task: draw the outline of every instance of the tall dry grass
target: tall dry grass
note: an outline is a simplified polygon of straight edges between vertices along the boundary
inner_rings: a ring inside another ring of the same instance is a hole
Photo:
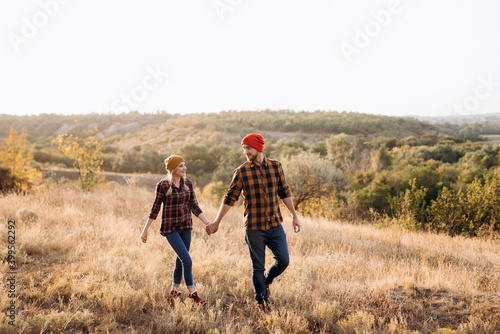
[[[7,274],[7,218],[17,217],[16,238],[17,256],[20,266],[17,276],[17,311],[15,327],[8,325],[5,314],[1,315],[0,333],[336,333],[496,333],[500,331],[500,244],[496,241],[409,232],[404,230],[341,223],[302,217],[302,232],[292,233],[290,218],[285,215],[285,229],[288,235],[291,263],[285,273],[271,286],[275,302],[270,312],[263,312],[254,305],[251,278],[251,263],[243,236],[241,208],[233,208],[225,218],[218,233],[207,237],[201,223],[196,219],[191,253],[194,263],[194,278],[200,295],[209,302],[205,307],[194,306],[186,297],[169,304],[166,297],[170,291],[174,254],[163,237],[158,233],[159,221],[153,223],[147,245],[141,242],[139,236],[153,201],[153,191],[110,184],[95,193],[82,193],[64,186],[52,185],[26,196],[7,195],[0,198],[2,282]],[[214,217],[217,209],[199,197],[202,208],[209,219]],[[11,300],[2,291],[1,304],[4,310]],[[38,217],[18,212],[23,209],[34,211]]]

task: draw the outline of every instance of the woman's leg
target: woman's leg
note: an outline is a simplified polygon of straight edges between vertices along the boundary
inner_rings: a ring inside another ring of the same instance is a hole
[[[192,261],[189,252],[191,240],[191,229],[184,229],[175,231],[167,235],[167,239],[171,246],[177,254],[176,265],[176,270],[174,270],[174,284],[180,281],[183,275],[186,286],[189,291],[188,297],[193,300],[194,303],[201,305],[205,305],[206,301],[200,298],[195,290],[192,272]]]
[[[187,288],[194,291],[194,283],[192,273],[192,262],[191,258],[189,254],[189,250],[191,241],[191,229],[186,229],[184,230],[177,230],[170,233],[165,236],[167,240],[176,254],[177,256],[176,260],[176,264],[173,275],[173,285],[177,287],[180,285],[183,276]]]

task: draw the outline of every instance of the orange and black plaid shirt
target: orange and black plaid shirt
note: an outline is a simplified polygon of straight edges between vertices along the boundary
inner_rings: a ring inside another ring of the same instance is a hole
[[[279,226],[283,220],[279,206],[279,198],[283,199],[292,196],[286,182],[280,161],[264,158],[262,165],[258,166],[252,162],[247,161],[236,169],[230,186],[224,198],[224,204],[232,206],[238,199],[241,192],[243,192],[244,200],[244,222],[246,230],[268,230],[273,227]]]

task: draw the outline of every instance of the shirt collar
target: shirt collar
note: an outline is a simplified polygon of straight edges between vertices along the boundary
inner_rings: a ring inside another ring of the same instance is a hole
[[[262,166],[263,166],[267,167],[268,161],[267,163],[267,159],[264,155],[263,160],[263,161],[261,165]],[[249,161],[250,167],[252,167],[256,166],[259,167],[252,161]]]

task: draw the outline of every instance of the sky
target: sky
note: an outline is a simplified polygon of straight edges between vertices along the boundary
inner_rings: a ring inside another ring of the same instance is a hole
[[[175,0],[105,0],[60,0],[14,1],[0,0],[0,113],[16,115],[114,113],[133,111],[152,113],[163,110],[169,113],[210,113],[231,110],[252,110],[343,111],[396,116],[437,116],[500,113],[500,1],[496,0],[387,0],[251,0]]]

